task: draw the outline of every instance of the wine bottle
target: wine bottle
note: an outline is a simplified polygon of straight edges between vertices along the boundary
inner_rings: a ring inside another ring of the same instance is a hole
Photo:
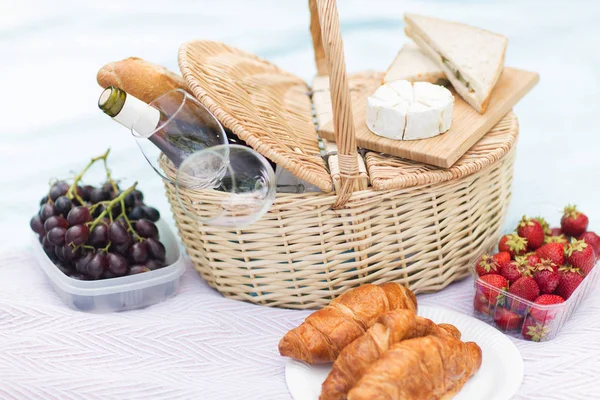
[[[172,119],[161,110],[153,107],[119,88],[109,87],[102,92],[97,105],[103,112],[128,129],[137,137],[147,139],[163,152],[170,161],[177,167],[194,151],[223,143],[224,139],[218,140],[219,136],[224,136],[213,126],[202,126],[192,119],[192,116],[183,112],[176,118]]]
[[[99,108],[114,120],[127,128],[137,137],[147,139],[163,152],[177,169],[185,159],[195,151],[215,145],[214,140],[216,130],[214,126],[200,126],[190,114],[189,122],[183,112],[177,119],[170,120],[161,110],[152,107],[141,100],[119,88],[111,86],[104,90],[100,96],[98,103]],[[277,192],[302,193],[306,191],[320,191],[316,187],[296,177],[270,160],[268,160],[272,167],[276,172],[278,180],[277,187]],[[237,144],[249,147],[244,141],[228,129],[224,129],[229,144]]]

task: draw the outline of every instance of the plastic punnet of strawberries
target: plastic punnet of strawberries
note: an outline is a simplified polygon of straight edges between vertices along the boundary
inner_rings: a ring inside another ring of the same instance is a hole
[[[476,315],[480,318],[494,323],[497,328],[503,331],[515,331],[525,339],[535,341],[543,341],[551,338],[562,321],[557,323],[554,319],[562,319],[563,308],[555,305],[563,303],[570,298],[586,276],[590,274],[600,256],[600,237],[595,233],[588,230],[588,217],[577,210],[576,206],[566,206],[561,221],[561,227],[550,227],[543,218],[522,218],[515,231],[500,237],[497,254],[484,254],[476,263],[475,270],[478,276],[474,300],[474,308]]]

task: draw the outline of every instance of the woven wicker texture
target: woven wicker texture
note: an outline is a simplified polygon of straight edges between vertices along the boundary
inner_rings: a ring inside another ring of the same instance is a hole
[[[468,274],[468,263],[472,256],[498,237],[510,198],[515,147],[492,141],[478,151],[497,154],[486,163],[473,162],[478,168],[464,169],[465,175],[449,178],[414,163],[412,172],[405,172],[401,160],[370,154],[370,169],[380,182],[410,180],[399,176],[428,176],[410,181],[416,186],[384,191],[364,190],[351,193],[357,170],[356,148],[348,148],[353,142],[352,129],[347,129],[351,94],[356,88],[338,68],[344,64],[340,41],[320,49],[314,35],[318,25],[326,42],[341,40],[331,29],[338,25],[334,0],[310,0],[312,15],[311,25],[319,69],[329,71],[334,82],[331,104],[342,142],[338,141],[340,176],[346,181],[337,196],[332,193],[277,194],[275,202],[267,214],[251,226],[239,229],[203,225],[185,213],[181,203],[199,212],[219,206],[224,193],[179,189],[181,204],[172,185],[165,183],[167,193],[182,240],[195,267],[207,282],[226,296],[263,305],[304,309],[321,307],[346,290],[367,282],[399,281],[418,293],[438,290]],[[308,125],[310,103],[299,94],[308,88],[298,79],[255,57],[219,43],[193,42],[183,46],[180,52],[180,66],[192,91],[223,123],[260,152],[311,183],[332,183],[313,141],[314,127]],[[507,134],[514,141],[518,129],[515,118],[511,115]],[[162,158],[163,168],[172,179],[176,173]],[[332,51],[336,55],[320,61],[318,56]]]
[[[497,239],[510,200],[514,149],[499,162],[470,176],[428,186],[380,192],[368,190],[354,193],[343,210],[331,210],[336,197],[327,193],[279,194],[270,211],[258,222],[242,230],[235,230],[204,225],[189,217],[179,205],[173,185],[166,183],[167,192],[182,240],[196,268],[207,282],[226,296],[265,305],[294,308],[310,308],[321,307],[346,290],[366,282],[400,281],[417,293],[440,290],[450,283],[467,275],[469,259],[490,241]],[[209,195],[191,191],[179,191],[184,199],[204,203],[210,202]]]
[[[355,186],[355,182],[359,177],[357,158],[356,136],[352,105],[348,82],[343,45],[335,0],[309,0],[309,6],[311,13],[311,31],[313,35],[320,30],[316,26],[320,26],[321,42],[327,61],[328,74],[330,79],[331,95],[330,95],[333,112],[332,126],[335,133],[335,140],[338,147],[338,159],[340,183],[336,189],[338,198],[332,207],[340,208],[347,202]],[[313,36],[313,43],[319,42],[318,37]],[[317,13],[312,5],[317,4]]]
[[[320,154],[317,137],[312,115],[312,107],[308,93],[309,89],[304,81],[253,55],[218,42],[206,41],[194,41],[182,45],[179,52],[179,62],[182,73],[191,91],[217,118],[226,127],[260,153],[297,176],[311,183],[325,191],[331,191],[333,187],[330,175]]]

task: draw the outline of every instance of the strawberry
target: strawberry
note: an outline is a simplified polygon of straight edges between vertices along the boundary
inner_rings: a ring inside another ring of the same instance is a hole
[[[527,245],[529,250],[535,250],[540,247],[544,244],[545,233],[544,229],[541,224],[537,220],[533,219],[529,219],[524,215],[518,226],[517,230],[517,234],[521,237],[527,239]]]
[[[538,342],[547,340],[550,332],[551,331],[549,327],[542,323],[537,322],[531,317],[527,317],[522,327],[522,331],[521,331],[523,338],[533,341]]]
[[[485,315],[490,316],[493,312],[491,308],[491,306],[488,300],[487,300],[478,290],[476,294],[475,294],[473,306],[475,311]]]
[[[528,265],[529,266],[533,269],[542,261],[540,257],[537,254],[533,253],[529,253],[524,256]]]
[[[553,263],[548,259],[543,259],[536,267],[533,277],[538,285],[542,294],[550,294],[554,292],[559,284],[560,278],[557,265]]]
[[[600,257],[600,235],[599,237],[596,233],[589,231],[584,233],[578,237],[578,240],[582,240],[593,248],[596,255],[596,257]]]
[[[536,250],[536,254],[542,259],[549,259],[555,264],[559,266],[563,265],[565,262],[564,248],[562,244],[558,243],[548,243]]]
[[[565,235],[561,234],[560,235],[554,236],[546,236],[544,242],[545,244],[552,243],[558,243],[562,244],[566,249],[566,247],[569,243],[570,245],[570,241]]]
[[[532,218],[532,219],[538,222],[542,227],[546,236],[550,234],[550,228],[548,222],[542,217],[538,217],[540,216]]]
[[[587,230],[589,221],[587,216],[577,210],[576,206],[572,206],[568,205],[570,206],[565,207],[563,216],[561,220],[561,225],[563,233],[568,236],[578,237],[582,234]]]
[[[521,237],[514,233],[503,236],[500,240],[498,248],[500,252],[508,252],[511,256],[513,258],[518,255],[523,255],[527,250],[527,240]]]
[[[557,227],[553,227],[548,230],[547,236],[558,236],[562,235],[564,236],[562,229],[562,228]]]
[[[493,255],[492,258],[496,261],[497,265],[501,268],[510,262],[511,262],[511,257],[510,253],[506,252],[500,252]]]
[[[528,265],[526,260],[522,257],[517,257],[517,260],[511,262],[500,269],[500,274],[508,280],[512,284],[517,280],[523,276],[526,275],[532,276],[530,267]]]
[[[478,282],[477,286],[479,291],[481,292],[484,298],[488,300],[489,303],[494,305],[503,300],[503,293],[508,287],[508,282],[503,276],[496,274],[489,274],[482,276],[478,279],[486,284]]]
[[[555,293],[560,296],[567,300],[572,294],[583,280],[583,276],[581,272],[578,268],[574,268],[569,266],[564,266],[559,268],[560,281]]]
[[[514,312],[502,307],[498,307],[494,316],[494,320],[498,328],[504,331],[516,330],[520,328],[522,323],[523,323],[524,317]]]
[[[529,301],[534,301],[540,294],[540,289],[538,285],[535,280],[531,277],[527,276],[523,276],[514,282],[509,288],[509,293]]]
[[[566,254],[568,258],[568,262],[574,267],[579,269],[583,274],[585,276],[587,276],[595,265],[596,257],[593,248],[589,245],[583,241],[576,240],[566,249]]]
[[[499,266],[492,256],[485,254],[479,259],[476,265],[475,269],[478,275],[481,276],[492,273],[498,273]]]
[[[540,307],[532,306],[530,310],[530,315],[537,321],[542,323],[553,320],[557,311],[551,308],[545,307]],[[557,295],[551,294],[543,294],[537,298],[534,303],[542,306],[546,306],[563,303],[565,300],[561,297]]]

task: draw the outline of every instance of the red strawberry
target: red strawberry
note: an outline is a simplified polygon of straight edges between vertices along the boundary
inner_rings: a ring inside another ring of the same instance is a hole
[[[556,290],[556,294],[562,297],[566,300],[569,298],[583,280],[583,275],[579,269],[567,266],[562,266],[559,270],[560,279],[559,284]]]
[[[500,240],[498,248],[500,252],[509,252],[512,258],[518,255],[522,255],[526,253],[527,249],[527,240],[521,237],[514,233],[503,236]]]
[[[561,225],[563,233],[568,236],[572,236],[577,237],[584,233],[587,230],[589,221],[587,216],[577,210],[575,205],[565,207],[563,216],[561,220]]]
[[[542,294],[549,294],[554,292],[559,284],[560,278],[557,265],[553,263],[548,259],[545,259],[537,265],[535,272],[533,276],[539,287]]]
[[[527,317],[524,323],[521,331],[523,338],[529,340],[538,342],[547,340],[550,332],[550,328],[542,323],[538,323],[531,317]]]
[[[531,277],[527,276],[523,276],[513,283],[509,288],[509,293],[529,301],[534,301],[540,294],[540,289],[538,285],[535,280]]]
[[[569,243],[570,245],[570,241],[565,235],[561,234],[562,235],[554,236],[546,236],[544,242],[545,244],[552,243],[558,243],[562,244],[565,248]]]
[[[477,285],[478,289],[487,300],[493,305],[497,304],[497,302],[502,300],[503,293],[508,287],[508,282],[503,276],[496,274],[489,274],[482,276],[478,279],[486,284],[478,282]]]
[[[563,233],[562,228],[556,227],[552,228],[551,227],[548,231],[547,236],[558,236],[563,235],[564,237]]]
[[[568,262],[574,267],[579,269],[583,274],[584,276],[588,275],[594,266],[596,259],[594,251],[592,247],[583,241],[576,240],[566,249],[566,254],[568,258]]]
[[[474,297],[474,302],[473,304],[474,310],[487,316],[490,316],[493,311],[492,310],[489,302],[482,294],[477,291]]]
[[[516,330],[520,328],[522,323],[523,323],[524,317],[514,312],[502,307],[498,307],[494,316],[494,320],[498,328],[504,331]]]
[[[526,261],[523,257],[517,257],[517,260],[511,262],[500,269],[500,274],[508,280],[511,284],[520,278],[525,275],[531,276],[531,270]]]
[[[562,244],[558,243],[548,243],[536,250],[536,254],[542,259],[549,259],[555,264],[559,266],[563,265],[565,262],[564,248]]]
[[[589,231],[584,233],[578,237],[578,240],[582,240],[593,248],[596,255],[596,257],[600,257],[600,235],[599,237],[596,233]]]
[[[478,275],[481,276],[492,273],[498,273],[499,266],[492,256],[485,254],[479,259],[476,265],[475,269]]]
[[[529,253],[522,257],[526,257],[527,264],[533,269],[534,268],[542,261],[540,257],[537,254],[533,253]]]
[[[557,311],[548,307],[537,307],[533,306],[530,310],[530,315],[537,321],[542,323],[553,320]],[[534,303],[539,305],[546,306],[563,303],[565,300],[561,297],[557,295],[549,294],[543,294],[537,298]]]
[[[510,262],[511,262],[511,257],[510,253],[506,252],[501,252],[497,253],[492,256],[500,268],[501,268]]]
[[[540,223],[534,219],[529,219],[524,215],[518,226],[517,230],[517,234],[521,237],[527,239],[528,250],[535,250],[540,247],[544,244],[545,233],[544,229]]]
[[[542,217],[538,217],[540,216],[532,218],[532,219],[538,222],[542,227],[546,236],[550,234],[550,230],[548,222]]]

